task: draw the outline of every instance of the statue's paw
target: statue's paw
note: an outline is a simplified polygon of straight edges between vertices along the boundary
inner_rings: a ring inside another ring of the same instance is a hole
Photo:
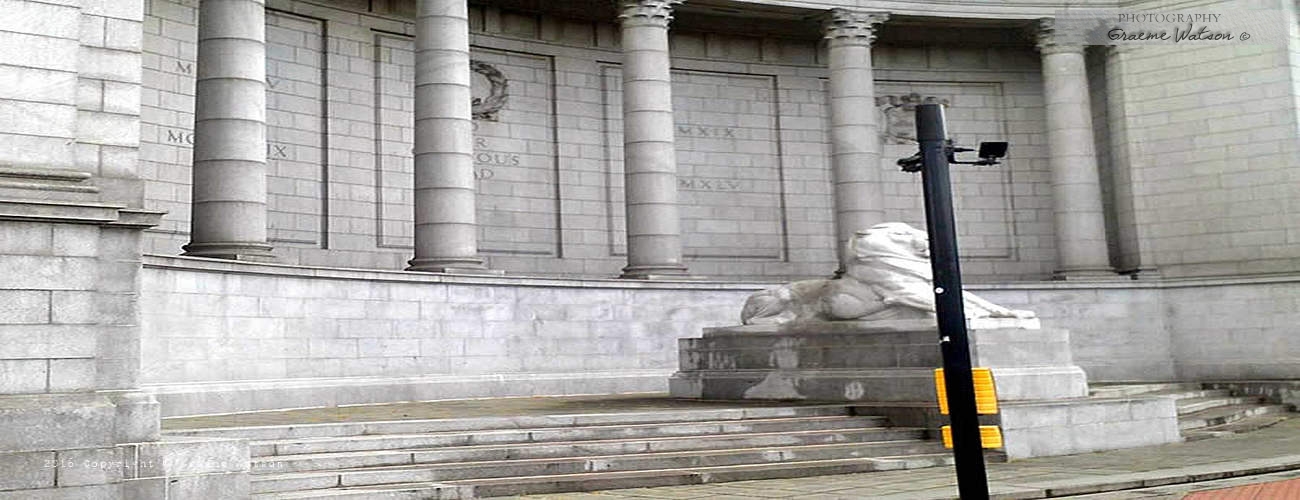
[[[1013,317],[1021,319],[1029,319],[1036,318],[1036,314],[1032,311],[1026,310],[1011,310]]]

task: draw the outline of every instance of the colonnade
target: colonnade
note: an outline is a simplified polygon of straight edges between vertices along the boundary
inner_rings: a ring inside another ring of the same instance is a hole
[[[184,247],[187,255],[254,260],[270,259],[266,225],[265,10],[263,0],[200,0],[191,242]],[[468,8],[466,0],[416,0],[414,116],[414,253],[408,271],[488,273],[479,254],[475,214]],[[617,4],[623,56],[622,79],[627,264],[621,277],[637,279],[682,278],[690,275],[683,258],[678,198],[668,34],[675,7],[684,0],[619,0]],[[1050,20],[1044,20],[1039,30],[1058,253],[1057,278],[1089,277],[1110,274],[1082,46],[1057,44]],[[871,51],[879,26],[888,20],[888,13],[833,9],[823,16],[822,30],[827,46],[831,160],[837,240],[842,246],[855,231],[884,221],[879,135]]]

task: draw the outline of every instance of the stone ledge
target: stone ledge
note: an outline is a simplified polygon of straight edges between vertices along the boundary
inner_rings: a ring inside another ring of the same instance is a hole
[[[933,334],[937,342],[937,324],[934,319],[906,319],[900,320],[846,321],[814,321],[773,324],[739,325],[703,328],[704,337],[735,335],[778,335],[861,334],[907,332],[925,332]],[[1041,324],[1038,318],[972,318],[967,320],[967,327],[971,332],[1001,330],[1041,330]]]
[[[494,276],[447,274],[390,270],[304,266],[300,265],[234,261],[193,257],[150,254],[145,254],[143,260],[145,268],[155,269],[242,274],[273,275],[287,277],[356,280],[383,282],[434,283],[481,285],[574,288],[689,290],[724,290],[755,291],[778,284],[769,282],[711,281],[636,281],[614,278],[563,278],[539,276]]]
[[[146,385],[143,390],[152,392],[161,404],[163,417],[191,416],[252,411],[413,401],[514,396],[547,396],[666,391],[671,370],[627,370],[622,371],[500,374],[476,375],[438,375],[403,377],[361,377],[294,379]]]
[[[91,194],[96,194],[101,190],[93,184],[81,184],[92,177],[91,173],[82,171],[58,168],[46,168],[20,167],[0,165],[0,189],[4,189]]]
[[[10,199],[0,198],[0,221],[51,222],[108,225],[142,229],[154,226],[160,222],[164,212],[127,207],[122,205],[85,202],[19,199]]]
[[[412,272],[395,270],[329,267],[285,264],[244,262],[160,254],[144,254],[144,265],[148,268],[312,278],[320,278],[390,282],[413,282],[513,286],[630,289],[745,290],[754,291],[779,286],[785,282],[764,281],[708,280],[686,279],[675,281],[630,280],[615,278],[575,278],[517,275],[495,276],[477,276]],[[1270,275],[1198,278],[1169,278],[1147,281],[1113,281],[1083,282],[1041,281],[964,284],[963,290],[973,292],[992,290],[1086,290],[1109,289],[1167,289],[1259,284],[1300,283],[1300,272]],[[1006,328],[975,326],[970,328]],[[4,207],[4,200],[0,200],[0,209]]]

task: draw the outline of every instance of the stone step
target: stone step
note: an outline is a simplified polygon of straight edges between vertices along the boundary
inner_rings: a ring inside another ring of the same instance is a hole
[[[1233,397],[1232,391],[1224,390],[1202,389],[1203,390],[1179,391],[1159,391],[1154,393],[1144,394],[1142,396],[1158,396],[1170,398],[1181,401],[1182,400],[1200,398],[1224,398]]]
[[[1179,431],[1184,431],[1222,425],[1239,421],[1246,418],[1264,415],[1284,413],[1290,411],[1290,406],[1284,405],[1242,404],[1244,405],[1231,405],[1212,408],[1184,415],[1179,416]]]
[[[855,416],[809,416],[805,417],[765,418],[685,422],[677,423],[671,421],[622,425],[599,425],[470,431],[432,432],[426,433],[295,439],[255,442],[250,445],[252,456],[281,455],[452,446],[639,438],[746,433],[873,428],[888,425],[888,420],[883,417]]]
[[[1188,441],[1230,436],[1236,434],[1250,432],[1271,426],[1290,418],[1294,414],[1282,413],[1273,413],[1244,418],[1225,424],[1194,429],[1190,429],[1183,432],[1183,437]]]
[[[495,497],[500,496],[696,484],[746,480],[786,478],[921,468],[952,464],[952,457],[947,452],[912,456],[839,459],[708,467],[696,467],[671,470],[608,472],[480,479],[443,482],[417,482],[376,486],[344,487],[316,490],[257,494],[252,497],[261,500],[282,500],[312,498],[364,499],[450,499]]]
[[[450,462],[531,459],[683,451],[842,443],[858,443],[923,439],[927,433],[922,429],[886,427],[880,428],[819,430],[638,439],[625,439],[590,441],[565,441],[535,444],[489,445],[332,453],[317,453],[253,458],[252,471],[282,473],[365,467]]]
[[[543,428],[573,426],[612,425],[651,423],[667,423],[820,416],[841,416],[850,414],[845,405],[809,405],[802,406],[725,408],[557,415],[524,415],[518,416],[404,420],[228,427],[168,430],[164,434],[177,436],[228,437],[255,440],[275,440],[318,437],[342,437],[387,434],[415,434],[419,433],[503,429]]]
[[[361,487],[321,489],[286,492],[280,492],[253,494],[250,498],[260,500],[323,499],[403,500],[435,500],[440,499],[457,500],[473,498],[473,488],[468,486],[450,486],[443,483],[410,483],[398,485],[369,486]]]
[[[951,455],[944,453],[899,457],[854,458],[809,461],[781,464],[756,464],[722,467],[691,468],[684,471],[692,475],[690,484],[799,477],[922,468],[952,464]],[[587,484],[575,483],[583,478],[551,477],[536,478],[510,478],[455,481],[453,485],[474,487],[473,493],[480,497],[487,497],[526,494],[553,493],[568,491],[589,491]],[[597,485],[599,489],[638,487],[635,483],[615,478],[608,478],[606,485]]]
[[[259,493],[331,488],[337,486],[357,486],[499,478],[517,478],[525,476],[548,476],[597,472],[636,471],[711,467],[876,457],[938,454],[943,452],[942,445],[931,441],[904,440],[864,443],[850,443],[720,450],[712,450],[581,457],[428,464],[411,466],[379,467],[321,472],[275,474],[253,477],[252,490]]]
[[[1146,395],[1154,393],[1172,393],[1202,390],[1202,384],[1198,383],[1143,383],[1139,384],[1093,384],[1090,388],[1092,397],[1124,397],[1138,395]]]
[[[1176,401],[1178,415],[1186,415],[1205,410],[1224,406],[1237,405],[1250,405],[1259,404],[1263,402],[1262,398],[1256,397],[1194,397],[1192,398],[1181,398]]]

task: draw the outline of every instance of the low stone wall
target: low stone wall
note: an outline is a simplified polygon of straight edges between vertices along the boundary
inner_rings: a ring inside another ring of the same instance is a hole
[[[1091,381],[1168,381],[1176,379],[1169,336],[1165,329],[1160,289],[1156,283],[1131,281],[1111,282],[1054,282],[967,286],[966,289],[994,302],[1011,308],[1032,310],[1040,317],[1044,328],[1065,329],[1069,331],[1071,349],[1075,364],[1083,368]]]
[[[1069,328],[1075,361],[1086,370],[1091,381],[1155,381],[1176,380],[1199,381],[1300,378],[1300,335],[1296,335],[1296,325],[1300,325],[1300,274],[1226,278],[1186,278],[1155,281],[1020,284],[976,286],[967,288],[1005,306],[1034,310],[1041,316],[1045,327]]]
[[[1177,372],[1180,378],[1190,380],[1300,379],[1300,278],[1292,277],[1254,279],[1189,280],[1173,284],[1163,291],[1165,316]]]
[[[1089,399],[1010,403],[1002,405],[999,418],[1006,445],[1005,451],[1009,460],[1045,456],[1065,455],[1134,447],[1150,446],[1181,441],[1174,399],[1155,397],[1134,397],[1136,398]]]
[[[661,283],[614,280],[449,276],[388,271],[356,270],[217,261],[179,257],[147,256],[143,276],[143,378],[162,403],[164,416],[272,408],[490,396],[664,391],[670,374],[678,368],[677,339],[698,336],[703,327],[737,324],[740,305],[750,293],[773,283],[697,282]],[[1300,377],[1300,339],[1286,334],[1298,320],[1296,277],[1251,279],[1024,283],[971,285],[966,288],[1003,305],[1037,311],[1045,328],[1068,329],[1075,363],[1086,371],[1089,381],[1154,381]]]
[[[515,395],[663,391],[677,364],[676,339],[696,334],[702,327],[737,323],[739,303],[762,285],[727,283],[652,283],[627,281],[447,276],[391,271],[363,271],[227,262],[175,257],[151,257],[145,273],[142,298],[144,311],[143,377],[164,403],[164,416],[280,407],[376,402],[375,397],[430,399]],[[190,396],[207,393],[207,405]]]

